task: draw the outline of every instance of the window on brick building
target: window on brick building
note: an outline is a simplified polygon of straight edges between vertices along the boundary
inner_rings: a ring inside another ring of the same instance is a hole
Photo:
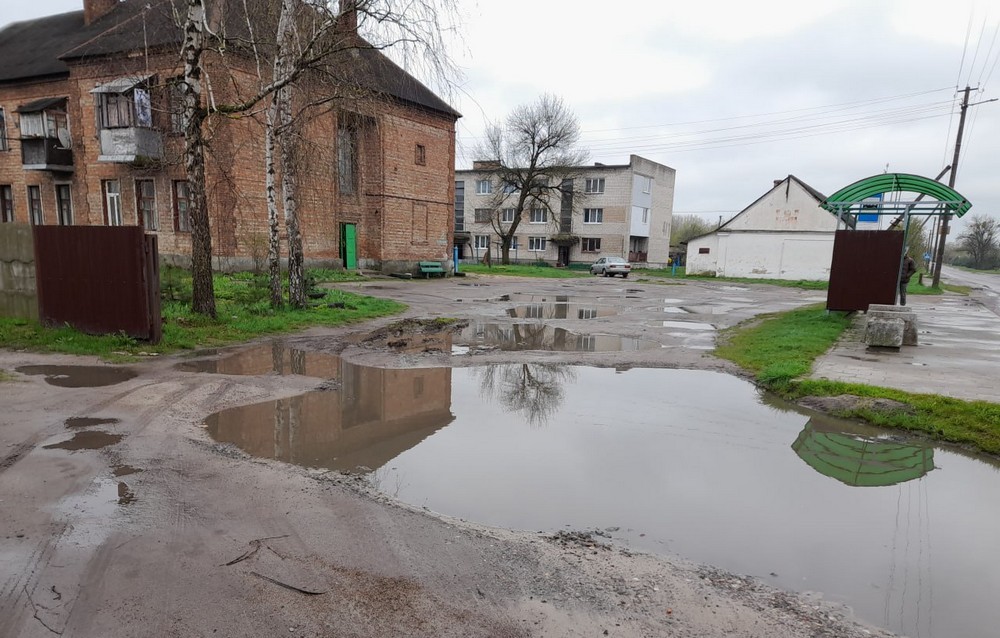
[[[40,186],[36,185],[28,185],[27,192],[29,216],[29,222],[34,225],[40,225],[44,224]]]
[[[585,193],[600,194],[605,192],[605,178],[587,178],[585,182]]]
[[[182,78],[174,78],[167,83],[167,103],[170,119],[170,132],[176,134],[183,134],[185,130],[183,80]]]
[[[589,253],[599,252],[601,249],[601,238],[583,238],[581,242],[581,248],[582,252]]]
[[[548,210],[545,208],[531,208],[529,222],[535,224],[542,223],[546,223],[548,220]]]
[[[68,119],[65,109],[66,99],[60,99],[45,105],[41,110],[20,113],[20,134],[22,138],[47,138],[59,140],[64,146],[68,146],[69,137]],[[33,108],[29,105],[21,108]]]
[[[416,144],[415,151],[415,163],[418,165],[426,165],[426,149],[424,145],[420,144]]]
[[[652,178],[645,176],[638,176],[638,177],[642,186],[642,193],[650,193],[651,189]]]
[[[158,217],[156,209],[155,190],[155,182],[152,180],[145,179],[143,180],[136,180],[135,184],[137,217],[144,228],[148,231],[154,231],[158,230]]]
[[[490,179],[481,179],[476,181],[476,190],[477,194],[492,194],[492,183]]]
[[[68,226],[73,224],[73,216],[71,192],[71,188],[69,184],[56,184],[55,187],[57,211],[58,224]]]
[[[583,212],[584,220],[584,224],[599,224],[603,222],[603,208],[585,208]]]
[[[0,151],[5,151],[9,149],[6,127],[6,120],[4,108],[0,108]]]
[[[123,221],[121,191],[119,180],[102,180],[102,190],[105,224],[109,226],[119,226],[123,225]]]
[[[509,182],[504,182],[502,185],[502,190],[503,194],[508,195],[512,194],[518,191],[517,185]]]
[[[173,187],[174,221],[174,230],[180,232],[190,232],[191,230],[189,207],[190,205],[190,191],[188,181],[173,181]]]
[[[530,236],[528,249],[531,251],[545,251],[546,247],[547,239],[544,237]]]
[[[475,249],[488,249],[490,244],[490,235],[475,235]]]
[[[14,212],[13,193],[11,185],[0,185],[0,222],[9,223],[14,221]]]
[[[489,222],[491,218],[491,213],[490,209],[484,208],[479,208],[474,211],[475,218],[475,222],[480,224]]]
[[[355,128],[343,124],[338,128],[337,137],[338,179],[339,190],[343,194],[355,194],[357,182],[357,132]]]
[[[505,223],[513,223],[517,211],[513,208],[506,208],[501,210],[501,221]]]

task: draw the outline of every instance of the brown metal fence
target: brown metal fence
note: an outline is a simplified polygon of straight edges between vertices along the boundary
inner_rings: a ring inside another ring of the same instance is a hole
[[[828,293],[827,309],[844,311],[853,310],[867,310],[870,304],[895,304],[897,277],[900,266],[904,234],[898,231],[873,231],[837,230],[835,237]]]
[[[45,325],[69,324],[82,331],[96,334],[123,333],[136,338],[158,343],[162,335],[157,239],[155,235],[146,235],[140,227],[68,226],[34,226],[34,233],[39,319]]]

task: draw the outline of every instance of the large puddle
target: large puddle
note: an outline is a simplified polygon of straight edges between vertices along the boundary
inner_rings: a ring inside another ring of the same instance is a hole
[[[601,529],[636,549],[682,555],[796,591],[819,591],[828,599],[849,604],[864,620],[910,636],[988,636],[1000,625],[1000,574],[992,559],[1000,533],[1000,474],[996,466],[888,432],[804,413],[763,396],[750,384],[729,375],[705,371],[650,369],[626,370],[530,363],[447,369],[381,370],[341,362],[336,373],[342,388],[224,411],[208,418],[208,430],[217,440],[235,443],[250,454],[316,467],[368,472],[381,489],[406,502],[445,514],[492,525],[526,530]]]

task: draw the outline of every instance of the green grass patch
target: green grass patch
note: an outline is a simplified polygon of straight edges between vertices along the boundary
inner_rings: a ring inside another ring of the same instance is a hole
[[[160,344],[152,345],[124,335],[88,335],[67,326],[49,328],[32,321],[0,318],[0,347],[26,349],[36,351],[98,356],[106,360],[119,362],[134,360],[143,354],[164,354],[180,350],[234,344],[262,336],[286,333],[314,326],[339,326],[402,312],[407,306],[398,302],[337,290],[317,290],[307,309],[272,309],[269,303],[266,277],[244,273],[215,275],[217,314],[216,320],[190,311],[190,274],[181,269],[166,269],[161,270],[163,333]],[[321,272],[319,280],[327,279]]]
[[[498,264],[491,267],[481,264],[460,264],[459,271],[467,273],[541,278],[577,278],[590,276],[589,271],[582,271],[572,268],[557,268],[547,264],[514,264],[504,265]]]
[[[858,384],[799,378],[809,372],[814,360],[829,349],[851,322],[850,317],[837,313],[827,314],[821,307],[813,306],[767,316],[729,330],[723,336],[724,343],[715,351],[718,356],[732,361],[753,373],[761,386],[788,400],[796,400],[806,396],[835,396],[849,394],[863,397],[891,399],[907,405],[907,409],[887,410],[858,407],[835,412],[835,416],[864,420],[878,426],[916,431],[937,439],[969,446],[988,453],[1000,454],[1000,404],[978,401],[966,401],[935,395],[915,394],[893,389]]]
[[[780,385],[809,372],[813,361],[831,347],[851,322],[850,317],[842,313],[828,312],[821,306],[815,305],[778,314],[765,315],[749,326],[733,328],[723,334],[722,344],[715,350],[718,356],[732,361],[755,374],[758,381],[768,386]]]

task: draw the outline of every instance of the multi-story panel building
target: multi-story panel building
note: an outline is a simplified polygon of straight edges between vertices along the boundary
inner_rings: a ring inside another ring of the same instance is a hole
[[[632,154],[629,163],[622,165],[596,165],[574,168],[571,193],[566,187],[561,201],[544,208],[535,207],[523,212],[509,256],[516,261],[545,261],[563,265],[594,262],[599,256],[621,256],[633,262],[665,266],[668,256],[676,170]],[[495,217],[504,228],[514,219],[514,197],[497,205],[496,190],[502,187],[492,173],[488,162],[475,162],[472,170],[457,170],[455,186],[455,246],[462,260],[481,260],[489,247],[493,259],[499,254],[500,237],[490,221]]]
[[[177,87],[183,70],[179,54],[183,33],[176,20],[177,0],[83,0],[83,10],[8,25],[0,33],[0,221],[40,224],[137,225],[157,235],[161,255],[183,263],[190,255],[189,191],[183,163],[183,115]],[[411,270],[421,260],[449,261],[453,227],[455,110],[357,35],[357,15],[345,1],[338,29],[348,37],[341,79],[311,80],[297,94],[302,104],[330,100],[301,121],[298,214],[307,261],[386,270]],[[267,227],[262,107],[237,117],[213,116],[204,128],[207,141],[206,191],[216,266],[226,268],[252,266],[266,255]],[[210,50],[205,53],[206,75],[215,103],[235,103],[258,91],[258,66],[243,47],[233,46],[223,56]],[[245,4],[236,0],[206,0],[207,20],[215,33],[246,27]]]

